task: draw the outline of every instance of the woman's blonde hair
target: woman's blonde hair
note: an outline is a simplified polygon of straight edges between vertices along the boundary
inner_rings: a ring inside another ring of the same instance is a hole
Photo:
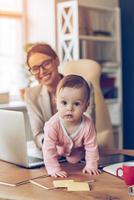
[[[35,53],[39,53],[44,54],[49,56],[53,59],[57,59],[59,61],[58,57],[56,53],[52,48],[51,46],[45,43],[36,43],[32,45],[29,49],[27,53],[27,60],[26,60],[28,67],[30,67],[29,64],[29,58]]]

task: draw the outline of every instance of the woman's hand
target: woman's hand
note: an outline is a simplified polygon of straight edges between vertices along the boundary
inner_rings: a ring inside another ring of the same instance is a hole
[[[51,174],[52,177],[56,177],[57,179],[57,177],[66,178],[68,175],[66,171],[61,171]]]
[[[84,173],[89,173],[91,175],[98,175],[102,172],[98,169],[92,169],[85,167],[84,168],[82,171]]]

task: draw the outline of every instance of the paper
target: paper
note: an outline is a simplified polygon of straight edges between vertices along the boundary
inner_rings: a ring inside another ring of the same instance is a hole
[[[76,182],[73,180],[57,180],[53,181],[54,188],[55,187],[61,187],[59,188],[63,187],[67,187],[67,190],[70,191],[89,191],[90,189],[88,183],[89,182]]]
[[[104,171],[116,176],[116,169],[120,167],[122,167],[123,163],[114,163],[116,164],[112,164],[107,166],[103,168],[103,172]]]
[[[69,184],[75,181],[73,180],[57,180],[53,181],[53,183],[54,187],[68,187]]]
[[[71,191],[89,191],[90,190],[89,186],[87,182],[73,182],[69,183],[67,188],[69,188],[66,190]]]
[[[116,176],[116,172],[117,168],[124,166],[122,165],[126,163],[127,164],[129,162],[133,162],[134,164],[134,161],[129,161],[127,162],[122,162],[109,165],[103,168],[103,172],[104,171]]]

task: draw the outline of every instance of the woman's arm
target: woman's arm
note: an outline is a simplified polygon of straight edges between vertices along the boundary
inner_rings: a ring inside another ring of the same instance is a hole
[[[25,94],[25,100],[28,113],[29,118],[32,131],[34,139],[36,144],[39,149],[42,149],[42,141],[44,137],[44,132],[43,127],[44,129],[44,123],[46,122],[44,122],[42,114],[38,107],[36,102],[34,100],[30,95],[30,93],[28,89]]]

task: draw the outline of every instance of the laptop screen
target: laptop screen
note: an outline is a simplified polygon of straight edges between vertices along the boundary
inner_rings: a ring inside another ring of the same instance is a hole
[[[0,159],[25,167],[29,167],[28,156],[27,142],[26,137],[25,124],[23,112],[18,111],[6,110],[0,110]]]

